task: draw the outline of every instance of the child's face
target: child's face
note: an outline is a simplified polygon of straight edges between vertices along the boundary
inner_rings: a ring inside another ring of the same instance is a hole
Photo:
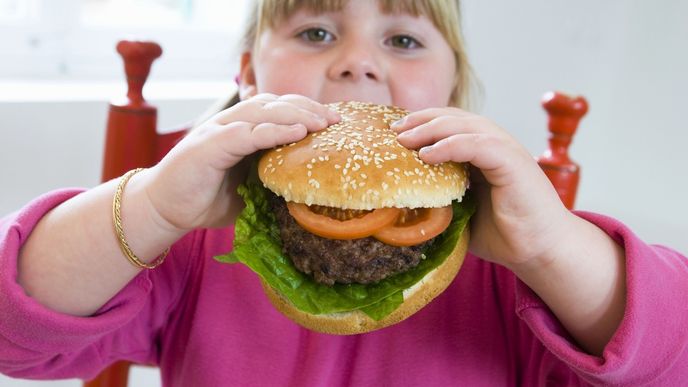
[[[257,37],[259,44],[250,61],[245,67],[252,76],[246,77],[246,72],[242,71],[243,84],[247,79],[256,81],[244,97],[255,93],[300,94],[323,103],[350,100],[396,105],[411,110],[447,105],[453,90],[456,67],[453,51],[429,19],[423,16],[417,18],[407,14],[381,14],[376,1],[350,0],[342,11],[315,15],[303,10],[296,12],[293,16]]]

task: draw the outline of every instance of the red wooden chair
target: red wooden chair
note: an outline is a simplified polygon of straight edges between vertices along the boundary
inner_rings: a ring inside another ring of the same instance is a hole
[[[134,168],[152,166],[160,160],[188,130],[191,126],[183,126],[172,132],[165,134],[158,134],[156,130],[157,120],[157,109],[144,100],[142,90],[153,62],[162,52],[160,46],[152,42],[142,42],[122,41],[116,47],[124,60],[128,89],[127,97],[123,100],[111,102],[107,124],[102,177],[103,182],[115,178]],[[588,107],[586,100],[582,97],[573,98],[560,93],[550,92],[543,97],[542,104],[549,117],[549,147],[537,160],[554,186],[566,207],[572,209],[574,204],[579,179],[580,167],[568,157],[568,150],[580,120],[586,114]],[[113,364],[104,370],[94,379],[85,383],[84,387],[127,387],[130,362],[122,361]]]
[[[149,167],[155,165],[185,134],[191,126],[183,126],[169,133],[161,134],[157,133],[157,108],[147,103],[143,97],[142,90],[154,60],[162,54],[162,49],[157,43],[149,42],[120,41],[117,46],[117,50],[123,59],[128,87],[127,98],[110,102],[107,125],[101,181],[107,181],[122,175],[132,169],[139,167]],[[127,387],[130,362],[121,361],[111,365],[94,379],[84,383],[84,387]]]
[[[147,103],[143,97],[142,90],[151,68],[152,62],[162,54],[162,49],[157,43],[149,42],[120,41],[117,46],[117,50],[123,58],[128,86],[127,98],[110,102],[107,124],[102,174],[102,182],[118,177],[130,170],[139,167],[150,167],[157,163],[176,143],[185,134],[189,127],[181,127],[174,131],[164,134],[157,134],[157,108]]]

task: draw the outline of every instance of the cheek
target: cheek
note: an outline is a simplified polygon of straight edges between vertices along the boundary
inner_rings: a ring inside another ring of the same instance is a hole
[[[289,74],[289,72],[282,71],[266,73],[264,76],[258,76],[256,80],[258,93],[270,93],[278,95],[291,94],[298,94],[311,97],[312,92],[307,81],[300,79],[299,74]]]
[[[262,55],[257,58],[255,69],[256,83],[258,93],[271,93],[279,95],[290,94],[299,94],[312,98],[316,97],[317,84],[314,81],[314,72],[310,71],[303,71],[304,68],[310,68],[302,59],[289,54],[279,49],[271,49],[269,55]]]
[[[393,96],[394,103],[413,111],[419,110],[431,107],[444,107],[448,105],[450,97],[454,89],[454,77],[455,69],[452,61],[449,63],[445,62],[441,63],[427,63],[411,66],[406,69],[402,75],[394,78],[400,80],[394,85]]]

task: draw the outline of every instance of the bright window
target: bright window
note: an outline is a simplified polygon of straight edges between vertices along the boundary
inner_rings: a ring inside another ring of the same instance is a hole
[[[116,42],[122,39],[153,40],[163,47],[163,56],[154,63],[154,73],[157,79],[175,80],[180,79],[202,80],[215,79],[231,79],[236,72],[240,33],[248,0],[0,0],[0,79],[92,80],[119,79],[122,74],[122,62],[115,50]]]

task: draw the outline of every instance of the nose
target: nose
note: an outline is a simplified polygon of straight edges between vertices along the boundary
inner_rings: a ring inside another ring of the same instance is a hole
[[[330,78],[334,80],[345,81],[359,82],[368,80],[376,82],[382,80],[382,69],[375,57],[374,48],[361,45],[355,45],[351,44],[340,48],[342,53],[335,58],[329,72]]]

